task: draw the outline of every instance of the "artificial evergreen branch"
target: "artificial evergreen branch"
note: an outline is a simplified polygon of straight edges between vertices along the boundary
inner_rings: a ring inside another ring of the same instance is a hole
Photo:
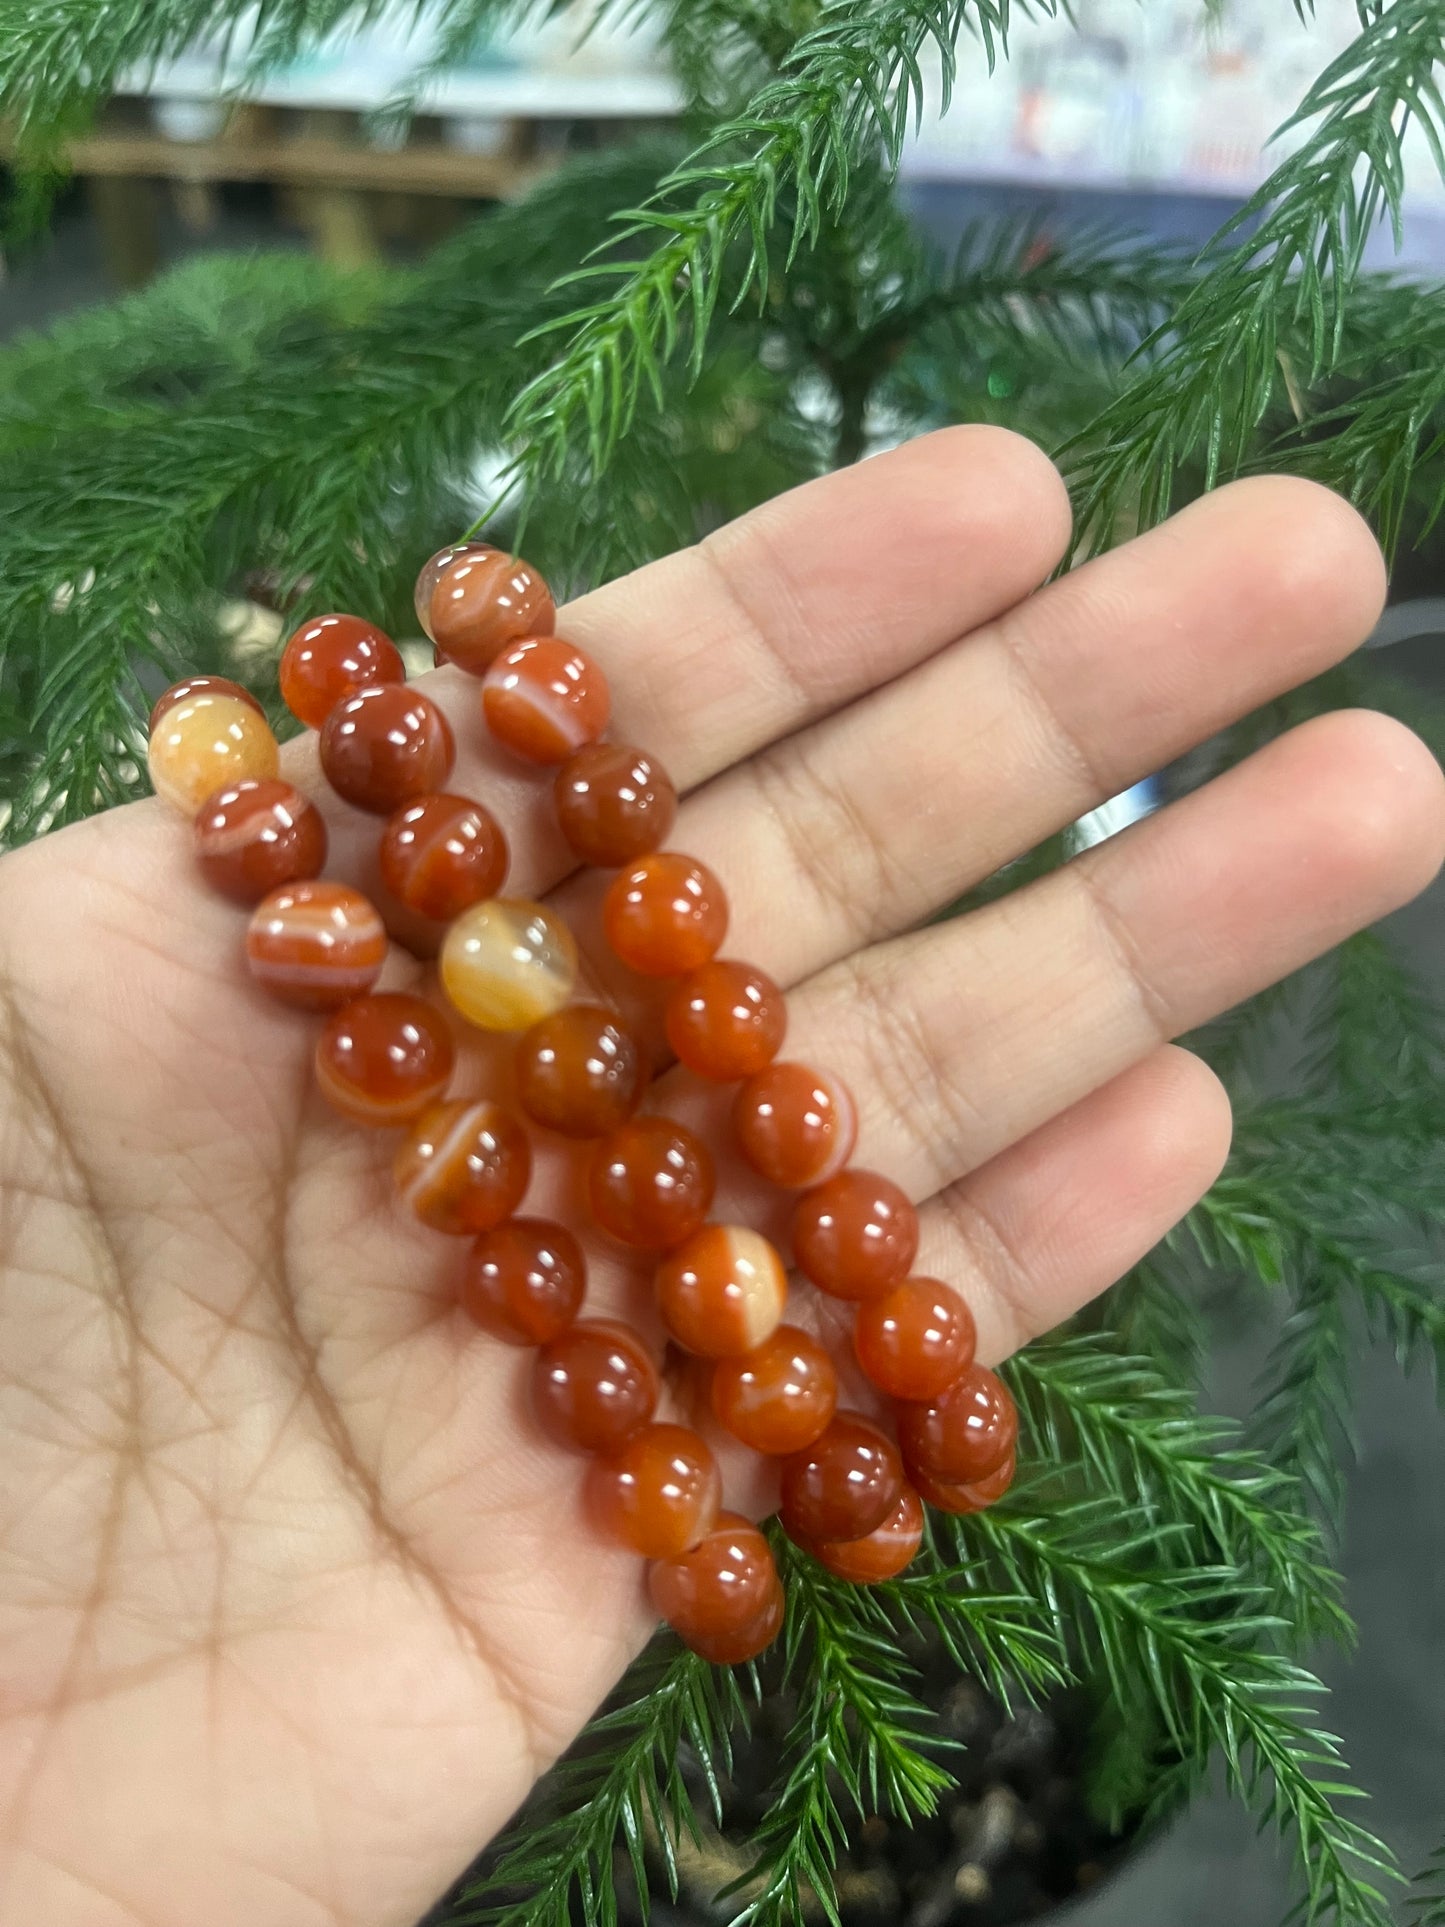
[[[1332,1277],[1317,1275],[1296,1289],[1295,1307],[1271,1351],[1249,1435],[1283,1472],[1296,1480],[1325,1530],[1337,1538],[1345,1508],[1345,1475],[1357,1452],[1352,1416],[1347,1299]]]
[[[1445,1927],[1445,1845],[1432,1856],[1431,1862],[1413,1885],[1407,1909],[1408,1927]]]

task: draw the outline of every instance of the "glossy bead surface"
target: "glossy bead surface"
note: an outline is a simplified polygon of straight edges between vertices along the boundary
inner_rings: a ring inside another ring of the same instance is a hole
[[[841,1411],[813,1444],[783,1462],[780,1516],[787,1533],[802,1544],[859,1539],[877,1529],[894,1511],[904,1490],[904,1472],[897,1450],[878,1428],[855,1412]]]
[[[368,686],[403,683],[406,665],[391,639],[375,625],[350,614],[328,614],[313,619],[296,630],[285,645],[279,665],[280,692],[289,710],[308,727],[320,730],[337,704]]]
[[[583,862],[599,867],[619,867],[657,850],[670,834],[677,816],[677,793],[669,777],[658,761],[647,753],[624,745],[596,743],[573,755],[556,774],[554,800],[558,823],[570,847]]]
[[[718,1361],[711,1381],[711,1402],[714,1415],[727,1432],[752,1449],[769,1456],[788,1456],[804,1449],[821,1436],[835,1416],[838,1394],[837,1376],[829,1354],[814,1338],[795,1326],[783,1325],[751,1353]]]
[[[715,1170],[710,1151],[694,1133],[667,1117],[641,1116],[618,1129],[598,1147],[589,1175],[589,1200],[597,1225],[621,1242],[638,1249],[664,1250],[679,1244],[702,1226],[715,1191]]]
[[[395,897],[418,915],[448,923],[474,904],[495,896],[504,883],[509,864],[509,849],[504,833],[491,812],[471,799],[445,792],[420,796],[391,815],[380,841],[378,857],[382,880]]]
[[[534,1407],[541,1427],[555,1442],[583,1451],[612,1454],[652,1419],[660,1390],[655,1367],[636,1335],[624,1326],[601,1320],[578,1320],[539,1353],[533,1373]]]
[[[327,861],[328,838],[324,820],[310,800],[292,786],[274,778],[241,782],[218,791],[206,800],[193,822],[193,845],[198,866],[210,885],[231,899],[250,904],[285,884],[317,877]]]
[[[786,1033],[787,1015],[785,995],[770,977],[750,964],[715,958],[687,977],[674,989],[665,1013],[665,1029],[669,1045],[680,1062],[699,1075],[719,1082],[755,1076],[774,1059]]]
[[[434,553],[422,567],[415,581],[413,605],[419,626],[428,639],[436,643],[431,628],[431,599],[441,575],[451,564],[464,558],[498,553],[493,545],[475,539],[451,545]],[[438,652],[439,660],[445,659]]]
[[[579,962],[575,940],[564,922],[541,905],[522,899],[496,898],[473,905],[452,924],[443,943],[438,964],[445,995],[464,1018],[482,1029],[503,1032],[526,1030],[567,1004],[575,986]]]
[[[900,1404],[897,1414],[899,1439],[906,1463],[928,1477],[949,1484],[970,1484],[995,1471],[1014,1451],[1018,1429],[1017,1409],[1004,1383],[992,1372],[976,1364],[969,1367],[942,1395],[927,1404]]]
[[[855,1302],[881,1295],[908,1275],[919,1248],[919,1224],[916,1210],[904,1192],[887,1177],[865,1170],[845,1170],[807,1194],[796,1203],[793,1221],[793,1247],[796,1264],[812,1282],[829,1295]]]
[[[723,887],[709,868],[689,857],[671,852],[659,852],[620,872],[608,889],[602,907],[603,928],[610,948],[623,963],[647,977],[681,974],[696,970],[714,955],[727,931],[728,907]]]
[[[436,1230],[455,1235],[478,1234],[501,1224],[519,1205],[531,1179],[532,1159],[530,1143],[521,1122],[505,1107],[487,1098],[453,1100],[428,1107],[418,1118],[397,1153],[392,1174],[399,1195],[420,1220]]]
[[[183,679],[168,687],[155,702],[150,714],[148,727],[152,732],[167,711],[194,696],[226,696],[245,703],[264,719],[265,711],[259,700],[241,684],[223,676],[202,674]]]
[[[359,997],[334,1013],[320,1035],[314,1052],[318,1087],[334,1107],[354,1120],[379,1127],[409,1122],[442,1096],[454,1071],[455,1045],[445,1016],[420,998],[404,993],[380,993]]]
[[[717,1522],[721,1501],[721,1478],[715,1458],[704,1440],[690,1428],[673,1424],[651,1424],[633,1435],[616,1455],[593,1462],[585,1484],[585,1504],[592,1522],[609,1537],[650,1559],[672,1559],[695,1547]]]
[[[649,1080],[643,1048],[633,1029],[616,1013],[599,1005],[568,1005],[536,1025],[518,1042],[516,1071],[519,1099],[528,1116],[542,1126],[573,1138],[601,1137],[621,1127],[635,1111]]]
[[[761,1530],[739,1515],[725,1511],[694,1549],[680,1557],[656,1562],[648,1570],[648,1586],[654,1609],[691,1648],[717,1664],[737,1664],[755,1656],[775,1639],[782,1622],[782,1591],[771,1549]]]
[[[494,739],[523,759],[545,765],[559,765],[602,735],[611,714],[611,694],[603,671],[582,651],[560,637],[527,637],[503,650],[486,669],[482,684],[483,717]]]
[[[514,641],[551,634],[555,625],[555,604],[545,581],[528,563],[486,544],[473,545],[438,571],[429,601],[427,629],[433,641],[448,659],[470,674],[482,676],[494,658]]]
[[[367,812],[389,815],[408,801],[444,788],[453,766],[456,747],[450,725],[439,708],[427,697],[398,683],[370,685],[338,703],[327,718],[321,733],[320,758],[327,779],[342,798]]]
[[[976,1337],[974,1321],[966,1303],[950,1286],[930,1278],[910,1278],[859,1308],[854,1333],[855,1352],[863,1372],[877,1388],[895,1399],[926,1402],[939,1396],[972,1364]]]
[[[203,692],[165,707],[149,737],[147,759],[153,789],[166,803],[192,817],[216,791],[243,782],[276,778],[279,766],[279,748],[270,727],[252,698]]]
[[[950,1483],[935,1479],[920,1471],[916,1477],[918,1491],[926,1503],[942,1511],[957,1515],[967,1515],[985,1510],[1003,1498],[1013,1483],[1016,1470],[1015,1455],[1011,1452],[998,1468],[975,1481],[964,1483]]]
[[[558,1338],[572,1323],[584,1299],[586,1284],[585,1258],[573,1234],[560,1224],[540,1219],[512,1218],[478,1237],[468,1257],[461,1284],[460,1302],[477,1324],[492,1335],[516,1346],[542,1346]]]
[[[856,1540],[825,1542],[811,1545],[806,1549],[829,1571],[851,1583],[866,1585],[882,1583],[899,1576],[913,1561],[921,1547],[925,1513],[918,1493],[906,1485],[895,1509],[883,1523],[865,1536]]]
[[[736,1357],[753,1351],[779,1328],[787,1297],[787,1275],[780,1256],[766,1238],[746,1227],[706,1224],[660,1263],[655,1278],[656,1299],[663,1321],[674,1341],[695,1355],[712,1358]]]
[[[380,972],[387,954],[387,932],[374,906],[360,893],[342,884],[311,880],[285,886],[264,898],[253,914],[246,937],[247,960],[253,978],[273,995],[300,1008],[319,1010],[338,1007],[370,989]]]
[[[838,1173],[847,1162],[857,1138],[857,1113],[851,1094],[839,1078],[796,1062],[774,1062],[743,1085],[734,1102],[733,1121],[741,1151],[755,1170],[772,1183],[789,1188],[818,1185]]]

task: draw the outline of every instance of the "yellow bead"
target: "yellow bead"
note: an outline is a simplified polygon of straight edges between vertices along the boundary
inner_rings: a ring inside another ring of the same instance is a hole
[[[224,694],[198,694],[171,706],[159,719],[149,741],[148,764],[153,788],[163,800],[192,817],[214,792],[239,782],[275,778],[279,765],[278,745],[266,721],[251,702]]]
[[[464,1019],[491,1031],[520,1031],[556,1012],[570,1000],[578,975],[578,952],[568,927],[539,904],[526,900],[498,898],[476,903],[451,925],[440,955],[441,982],[448,998]]]

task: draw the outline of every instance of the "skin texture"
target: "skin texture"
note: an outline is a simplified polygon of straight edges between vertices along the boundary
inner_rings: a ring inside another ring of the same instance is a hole
[[[408,1927],[581,1725],[651,1629],[640,1562],[599,1545],[581,1514],[582,1464],[544,1442],[525,1412],[529,1355],[478,1335],[453,1308],[459,1247],[407,1218],[386,1185],[395,1138],[334,1117],[309,1081],[315,1020],[265,1000],[240,968],[241,917],[195,877],[181,819],[146,803],[51,837],[0,865],[0,1925],[36,1927]],[[611,675],[617,737],[655,750],[686,794],[673,843],[716,869],[732,893],[728,955],[751,959],[791,990],[788,1055],[827,1064],[858,1094],[861,1163],[890,1171],[924,1207],[918,1270],[964,1290],[990,1364],[1097,1293],[1158,1239],[1212,1181],[1228,1146],[1227,1101],[1208,1070],[1167,1042],[1419,892],[1440,864],[1445,818],[1440,771],[1406,730],[1363,713],[1308,724],[1214,785],[998,906],[909,935],[937,906],[1106,795],[1352,649],[1378,613],[1384,577],[1371,537],[1347,506],[1298,481],[1242,483],[1034,596],[1069,541],[1063,488],[1038,451],[993,429],[944,432],[785,497],[684,553],[586,598],[558,621]],[[572,878],[543,782],[480,740],[473,684],[450,668],[424,680],[457,727],[456,790],[483,798],[512,841],[514,892],[554,897],[593,954],[602,878]],[[371,888],[377,823],[326,797],[334,875]],[[645,1320],[647,1270],[613,1256],[594,1264],[588,1314]],[[777,1199],[725,1163],[715,1216],[780,1231]],[[788,1316],[824,1332],[855,1407],[842,1311],[798,1290]],[[728,1097],[673,1074],[658,1089],[678,1115],[709,1123]],[[722,1453],[728,1505],[762,1511],[773,1499],[752,1462]],[[288,752],[285,774],[321,802],[313,738]],[[459,1092],[481,1087],[496,1046],[484,1038],[464,1054]],[[382,988],[424,985],[422,967],[394,949]],[[567,1173],[541,1171],[526,1208],[545,1215]],[[625,1001],[659,1039],[660,985]]]

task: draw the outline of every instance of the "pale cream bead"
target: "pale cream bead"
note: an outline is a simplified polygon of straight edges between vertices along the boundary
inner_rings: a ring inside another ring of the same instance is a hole
[[[268,723],[252,704],[233,695],[202,693],[174,704],[163,713],[151,735],[148,747],[148,768],[155,792],[166,802],[191,817],[216,790],[247,780],[275,778],[279,767],[279,749]]]
[[[450,1001],[465,1019],[483,1029],[506,1032],[524,1030],[563,1007],[572,996],[578,973],[578,953],[574,939],[564,923],[538,903],[498,897],[474,905],[450,926],[440,954],[440,980]]]

